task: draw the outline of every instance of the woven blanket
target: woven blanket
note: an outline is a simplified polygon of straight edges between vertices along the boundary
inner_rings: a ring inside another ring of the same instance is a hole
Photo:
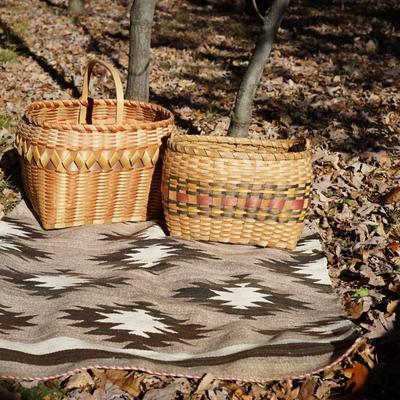
[[[287,376],[298,376],[321,369],[343,357],[358,343],[353,325],[346,319],[330,285],[326,260],[322,253],[318,237],[309,226],[294,252],[239,245],[216,244],[176,240],[167,236],[156,222],[123,223],[48,231],[42,229],[25,204],[21,204],[0,223],[0,376],[45,379],[91,367],[136,369],[153,373],[197,377],[209,372],[218,378],[260,382]]]

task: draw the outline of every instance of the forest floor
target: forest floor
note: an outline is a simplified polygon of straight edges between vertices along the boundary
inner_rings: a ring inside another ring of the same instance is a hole
[[[199,381],[187,380],[185,393],[174,379],[128,372],[92,371],[77,378],[38,384],[3,382],[0,387],[1,399],[10,391],[9,398],[132,399],[178,398],[187,399],[327,399],[350,385],[361,391],[350,393],[348,399],[400,399],[400,350],[399,331],[396,325],[396,310],[400,302],[400,94],[398,89],[400,46],[400,8],[397,0],[323,1],[301,0],[290,5],[256,97],[251,135],[271,138],[306,137],[313,143],[315,178],[311,218],[318,224],[334,287],[348,315],[373,344],[364,348],[329,373],[316,375],[306,381],[273,382],[267,386],[211,381],[199,391]],[[4,155],[1,165],[5,171],[0,180],[0,214],[9,211],[19,198],[5,180],[8,167],[14,162],[7,152],[11,149],[14,130],[28,103],[34,100],[78,97],[82,81],[82,66],[93,56],[112,62],[121,71],[125,82],[128,62],[129,9],[120,2],[87,0],[86,14],[78,20],[68,16],[63,0],[2,0],[0,7],[0,153]],[[153,29],[151,75],[151,100],[173,110],[181,132],[226,135],[231,109],[259,27],[257,20],[230,7],[228,2],[159,0]],[[99,67],[93,96],[113,96],[112,84]]]

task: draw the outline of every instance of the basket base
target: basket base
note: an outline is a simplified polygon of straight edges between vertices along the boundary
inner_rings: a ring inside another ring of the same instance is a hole
[[[84,221],[74,221],[70,223],[61,223],[51,224],[44,222],[39,219],[42,227],[46,230],[50,230],[67,228],[74,227],[90,225],[95,225],[110,224],[118,222],[142,222],[147,221],[150,219],[137,216],[139,217],[132,217],[128,219],[126,218],[115,218],[107,220],[102,220]]]
[[[283,223],[275,221],[260,221],[253,219],[238,219],[230,218],[218,219],[206,217],[196,218],[192,218],[186,215],[173,215],[166,213],[166,220],[170,236],[183,239],[249,245],[254,245],[262,247],[272,247],[290,250],[294,250],[301,236],[305,222],[300,222],[292,221]]]

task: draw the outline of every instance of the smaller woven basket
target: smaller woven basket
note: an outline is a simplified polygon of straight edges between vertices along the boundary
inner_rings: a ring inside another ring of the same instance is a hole
[[[170,138],[164,161],[162,180],[162,194],[165,217],[170,235],[186,239],[212,241],[240,244],[250,244],[290,249],[294,249],[301,235],[309,202],[312,178],[311,154],[306,141],[300,140],[257,140],[227,137],[176,135]]]
[[[126,221],[141,221],[159,216],[162,210],[160,206],[161,198],[160,186],[161,166],[158,162],[163,139],[170,135],[174,127],[174,119],[171,112],[157,105],[150,103],[124,100],[122,84],[117,70],[109,64],[93,59],[87,65],[83,80],[82,96],[80,100],[39,101],[30,104],[16,134],[16,146],[20,155],[23,181],[25,191],[44,228],[49,229],[91,224],[97,224]],[[93,100],[88,97],[90,77],[95,63],[103,65],[112,75],[116,89],[116,100],[106,99]],[[149,201],[150,190],[153,196]]]

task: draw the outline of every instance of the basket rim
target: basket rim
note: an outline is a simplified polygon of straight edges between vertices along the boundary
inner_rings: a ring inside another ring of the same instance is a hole
[[[40,118],[32,116],[31,113],[34,110],[46,108],[65,107],[65,108],[79,106],[86,103],[78,99],[64,99],[59,100],[40,100],[31,102],[26,108],[24,116],[30,123],[36,126],[48,129],[67,130],[71,130],[79,132],[85,131],[91,133],[95,133],[97,129],[101,132],[109,130],[113,132],[129,130],[137,130],[142,128],[147,129],[154,129],[160,127],[165,127],[174,124],[175,119],[173,113],[163,106],[150,102],[131,100],[124,100],[124,106],[138,106],[144,108],[149,108],[163,113],[166,118],[156,121],[136,121],[136,123],[129,124],[125,123],[121,124],[79,124],[77,119],[76,123],[66,122],[52,122],[44,121]],[[109,105],[116,104],[116,99],[91,99],[95,105],[102,104]]]
[[[168,148],[173,151],[185,154],[214,158],[221,158],[241,160],[261,160],[266,161],[295,160],[311,158],[312,153],[309,147],[310,145],[308,140],[299,138],[293,139],[270,139],[248,138],[242,138],[223,136],[196,135],[174,134],[168,141]],[[298,144],[305,144],[305,150],[288,152],[288,148]],[[222,147],[220,149],[212,148],[208,148],[206,144],[223,145],[232,146],[232,150]],[[255,146],[255,149],[238,149],[233,146],[240,146],[241,145]],[[272,148],[287,150],[283,152],[273,152]]]

